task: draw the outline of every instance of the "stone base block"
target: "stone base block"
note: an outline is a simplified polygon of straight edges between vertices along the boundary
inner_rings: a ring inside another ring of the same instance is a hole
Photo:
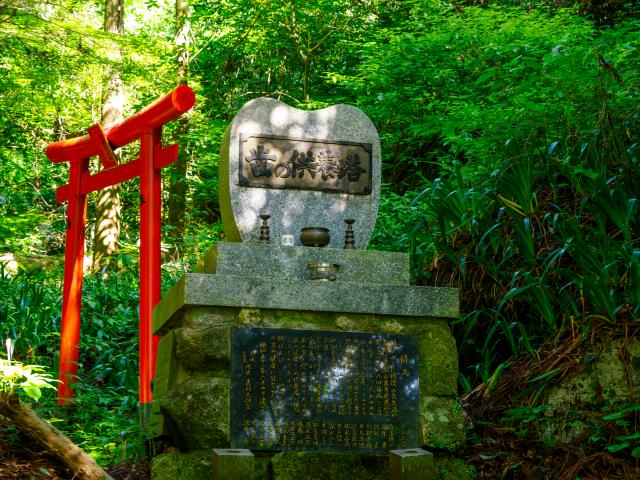
[[[254,455],[250,450],[244,449],[213,449],[212,476],[212,480],[227,480],[252,479],[254,475]]]
[[[389,458],[390,480],[433,480],[433,454],[425,450],[418,448],[413,449],[395,450],[389,451]]]
[[[339,248],[283,247],[275,242],[269,245],[229,242],[220,242],[209,251],[196,269],[198,273],[216,273],[220,275],[233,275],[240,271],[246,275],[260,278],[281,279],[308,280],[307,264],[321,262],[337,263],[341,265],[340,281],[358,283],[377,283],[399,285],[408,285],[410,281],[410,267],[408,254],[403,253],[382,251],[346,250]],[[296,241],[299,232],[296,232]]]

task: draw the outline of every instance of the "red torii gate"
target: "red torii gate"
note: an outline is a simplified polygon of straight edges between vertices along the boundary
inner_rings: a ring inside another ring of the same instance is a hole
[[[71,387],[77,379],[81,314],[87,194],[136,177],[140,177],[140,289],[139,356],[140,361],[139,396],[141,407],[150,404],[152,398],[151,383],[155,373],[155,356],[158,338],[152,336],[152,312],[161,295],[160,259],[161,187],[161,169],[177,160],[178,146],[174,144],[163,148],[161,141],[162,126],[194,107],[195,95],[189,86],[180,86],[133,116],[104,130],[99,123],[88,128],[88,135],[49,144],[46,151],[47,157],[53,162],[70,162],[69,183],[59,187],[56,192],[57,202],[68,201],[60,354],[58,404],[69,404],[73,395]],[[126,164],[118,164],[113,150],[140,139],[140,157]],[[90,157],[97,155],[105,170],[92,175],[88,169]]]

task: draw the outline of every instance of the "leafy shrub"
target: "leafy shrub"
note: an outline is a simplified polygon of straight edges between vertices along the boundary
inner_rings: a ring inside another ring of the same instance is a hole
[[[590,21],[562,8],[555,11],[503,7],[469,8],[436,17],[431,9],[410,8],[403,26],[383,30],[370,43],[357,46],[364,60],[352,74],[328,73],[334,89],[362,106],[378,126],[383,146],[383,177],[390,183],[381,200],[381,218],[373,242],[392,244],[411,253],[418,282],[461,287],[464,315],[455,324],[463,369],[462,384],[467,389],[477,382],[495,381],[508,357],[533,352],[543,339],[571,330],[579,332],[594,320],[613,322],[633,320],[640,316],[640,294],[637,191],[639,186],[637,145],[640,129],[637,20],[627,18],[614,29],[599,29]],[[398,204],[397,216],[387,219],[385,202]]]

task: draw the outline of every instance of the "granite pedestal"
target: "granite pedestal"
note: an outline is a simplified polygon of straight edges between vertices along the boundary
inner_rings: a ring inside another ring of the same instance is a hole
[[[408,335],[416,338],[418,346],[420,444],[408,446],[454,452],[463,446],[466,420],[457,400],[458,361],[455,343],[447,322],[458,315],[458,293],[456,289],[409,286],[409,263],[406,255],[397,253],[233,243],[220,243],[206,256],[199,273],[187,274],[164,297],[154,311],[154,333],[161,336],[157,360],[152,421],[153,435],[168,439],[184,452],[200,452],[209,457],[213,448],[230,448],[230,396],[231,328],[250,327]],[[325,465],[311,478],[352,479],[357,478],[386,479],[390,475],[387,456],[291,451],[263,453],[256,459],[254,479],[301,479],[316,466]],[[319,261],[341,264],[340,276],[333,283],[307,280],[306,264]],[[434,459],[434,471],[437,475],[439,462],[449,462],[450,478],[469,478],[460,464],[459,474],[453,474],[455,461],[437,454]],[[162,479],[160,468],[155,468],[154,479]],[[165,465],[168,460],[160,457],[155,461]]]

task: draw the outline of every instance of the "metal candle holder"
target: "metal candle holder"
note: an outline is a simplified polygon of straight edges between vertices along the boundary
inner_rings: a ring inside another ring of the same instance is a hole
[[[356,219],[346,219],[345,222],[347,224],[347,228],[345,234],[344,249],[356,249],[355,243],[355,239],[353,230],[352,226]]]
[[[271,215],[266,214],[262,214],[259,216],[263,222],[260,228],[260,232],[259,243],[266,244],[270,243],[270,229],[267,222]]]

